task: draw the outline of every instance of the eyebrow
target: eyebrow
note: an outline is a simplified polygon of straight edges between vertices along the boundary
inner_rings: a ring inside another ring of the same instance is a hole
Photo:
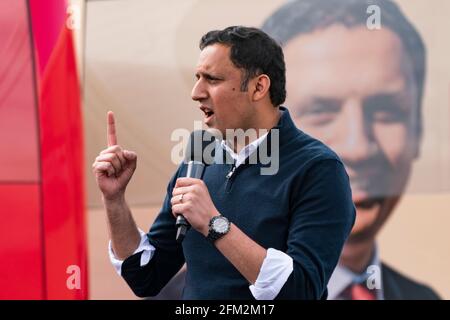
[[[202,76],[207,79],[219,79],[217,80],[223,79],[223,76],[222,76],[218,74],[216,75],[212,73],[202,71],[200,72],[196,72],[195,75],[198,79],[201,75]]]
[[[404,91],[400,91],[396,92],[385,93],[381,92],[376,94],[370,95],[364,98],[363,103],[372,102],[378,100],[394,100],[398,104],[401,100],[405,98]],[[315,95],[308,99],[309,103],[314,102],[325,103],[334,106],[341,105],[345,99],[337,98],[330,96],[325,96]]]
[[[342,104],[343,100],[338,98],[327,97],[325,96],[314,96],[307,100],[309,101],[304,105],[303,110],[304,111],[308,111],[313,108],[313,104],[316,103],[320,103],[320,104],[329,106],[332,109],[339,109]]]
[[[407,111],[411,109],[411,107],[409,103],[402,103],[405,98],[403,91],[399,91],[399,92],[388,93],[384,93],[376,94],[369,96],[365,99],[364,100],[364,104],[368,104],[372,103],[382,102],[387,100],[391,102],[389,105],[398,107],[400,109]]]

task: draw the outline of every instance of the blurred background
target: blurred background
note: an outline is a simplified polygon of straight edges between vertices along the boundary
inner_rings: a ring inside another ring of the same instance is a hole
[[[165,0],[70,0],[0,0],[0,148],[5,151],[0,156],[0,199],[4,204],[0,210],[3,222],[0,227],[0,254],[5,261],[0,270],[1,299],[137,299],[108,262],[108,239],[105,216],[91,167],[96,155],[106,147],[106,111],[114,110],[119,144],[138,153],[138,168],[127,190],[127,200],[141,229],[148,230],[158,212],[165,194],[166,185],[177,165],[171,158],[172,149],[178,142],[171,139],[172,131],[181,128],[194,130],[194,121],[202,121],[202,114],[190,97],[199,50],[199,38],[208,31],[233,25],[264,26],[280,36],[268,21],[277,10],[290,1],[278,0],[241,1],[235,0]],[[421,134],[401,136],[402,131],[386,131],[386,156],[403,142],[406,146],[399,157],[410,167],[403,178],[404,186],[395,187],[396,182],[382,177],[396,174],[397,170],[368,175],[365,184],[376,185],[378,178],[388,182],[378,187],[366,188],[374,199],[395,194],[401,198],[377,236],[377,250],[382,260],[409,277],[430,286],[444,299],[450,299],[450,258],[448,226],[450,222],[450,60],[449,21],[450,2],[443,0],[399,0],[395,2],[420,35],[426,49],[423,97],[416,99],[421,116],[398,120],[404,113],[383,115],[385,127],[422,125]],[[283,42],[288,72],[288,96],[286,105],[297,118],[298,127],[328,143],[326,133],[331,127],[322,124],[336,116],[322,111],[305,115],[300,106],[303,90],[308,85],[294,77],[292,69],[302,73],[301,54],[295,51],[293,36]],[[370,69],[352,75],[361,83],[370,79]],[[377,29],[366,33],[369,44],[377,42]],[[342,41],[336,47],[349,49],[355,43]],[[395,52],[387,50],[384,59],[393,57]],[[361,11],[362,20],[371,14]],[[373,162],[374,167],[383,168],[379,163]],[[381,30],[384,21],[381,9]],[[321,56],[318,48],[314,57]],[[349,75],[343,72],[340,80]]]

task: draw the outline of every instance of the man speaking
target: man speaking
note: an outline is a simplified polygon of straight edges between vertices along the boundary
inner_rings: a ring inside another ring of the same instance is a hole
[[[200,40],[201,51],[195,74],[197,79],[192,92],[192,99],[198,102],[207,126],[228,138],[230,132],[256,131],[254,138],[240,139],[225,139],[216,142],[214,161],[204,170],[203,179],[187,178],[187,163],[181,163],[168,185],[166,197],[160,212],[147,234],[139,230],[125,201],[125,189],[136,167],[137,154],[123,149],[117,143],[114,115],[108,112],[108,148],[102,151],[93,164],[93,170],[103,197],[111,239],[110,252],[111,260],[136,295],[143,297],[157,295],[186,262],[187,272],[182,299],[325,299],[327,295],[327,283],[337,263],[344,243],[354,223],[355,213],[348,177],[340,158],[325,145],[296,128],[287,109],[282,106],[286,96],[285,83],[285,64],[281,47],[265,33],[255,28],[236,26],[208,32]],[[191,227],[186,233],[183,241],[177,241],[176,217],[182,214]],[[268,149],[271,157],[277,157],[278,169],[264,172],[267,162],[261,154],[261,149]],[[234,160],[223,162],[223,158]]]

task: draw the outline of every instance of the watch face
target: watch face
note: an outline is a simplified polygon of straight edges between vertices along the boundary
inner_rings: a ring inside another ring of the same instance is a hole
[[[215,219],[212,226],[215,231],[219,233],[223,233],[227,231],[228,227],[228,222],[224,219],[222,219],[218,218],[220,219]]]

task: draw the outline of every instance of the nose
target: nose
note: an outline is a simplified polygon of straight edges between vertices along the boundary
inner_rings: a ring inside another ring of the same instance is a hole
[[[361,102],[357,100],[351,100],[344,103],[342,116],[344,121],[341,122],[342,128],[339,129],[340,133],[334,138],[338,138],[337,144],[335,144],[335,150],[343,160],[345,162],[349,164],[366,160],[372,157],[377,152],[378,147],[374,138],[371,125],[367,120],[365,115],[363,106]]]
[[[208,94],[203,82],[204,81],[200,78],[199,78],[194,85],[194,86],[191,92],[191,98],[195,101],[201,101],[207,98],[208,96]]]

